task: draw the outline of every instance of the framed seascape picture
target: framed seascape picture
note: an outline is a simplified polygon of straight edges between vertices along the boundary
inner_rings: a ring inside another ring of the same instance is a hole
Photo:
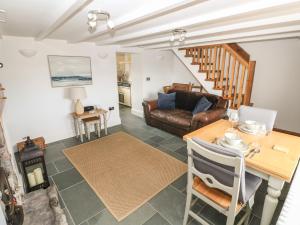
[[[90,57],[76,56],[66,56],[48,55],[48,61],[50,73],[52,87],[80,86],[87,85],[91,85],[92,83],[91,61]]]

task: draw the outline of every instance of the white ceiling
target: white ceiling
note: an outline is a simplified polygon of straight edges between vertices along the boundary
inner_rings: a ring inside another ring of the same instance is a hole
[[[187,30],[187,40],[180,45],[190,45],[249,40],[257,40],[299,37],[300,29],[300,0],[150,0],[68,0],[1,0],[0,8],[6,11],[7,23],[0,23],[0,36],[20,36],[33,37],[39,41],[46,38],[66,40],[71,43],[85,42],[93,42],[99,45],[114,44],[131,47],[136,46],[148,48],[170,48],[179,43],[170,43],[169,38],[172,30],[176,28],[183,28]],[[91,34],[87,31],[87,12],[94,9],[101,9],[109,12],[114,23],[115,27],[113,31],[109,31],[104,23],[99,23],[96,31]]]

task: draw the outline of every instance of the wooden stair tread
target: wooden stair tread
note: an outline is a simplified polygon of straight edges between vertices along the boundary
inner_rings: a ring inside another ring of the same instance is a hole
[[[215,81],[215,79],[211,78],[206,78],[205,81]]]
[[[224,85],[220,88],[221,87],[215,88],[213,89],[217,90],[225,90],[226,89],[226,85]],[[236,89],[235,88],[235,85],[232,85],[232,90]],[[228,84],[228,88],[229,90],[229,86]]]
[[[211,188],[206,185],[199,177],[195,176],[194,178],[193,187],[194,190],[200,193],[212,201],[220,206],[225,209],[228,209],[230,205],[232,197],[228,194],[220,190],[215,188]],[[240,210],[243,206],[243,204],[238,202],[237,204],[236,211],[240,211]]]
[[[213,73],[213,70],[202,69],[201,66],[200,64],[198,72],[206,72]],[[215,70],[215,74],[221,74],[221,71],[219,70]]]
[[[208,63],[210,62],[206,63],[192,62],[191,65],[197,65],[201,66],[202,64],[205,65],[212,65],[215,63]]]

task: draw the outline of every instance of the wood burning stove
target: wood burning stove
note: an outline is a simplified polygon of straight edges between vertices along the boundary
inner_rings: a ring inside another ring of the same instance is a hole
[[[34,143],[30,138],[28,136],[25,142],[24,148],[20,153],[20,159],[19,157],[21,170],[25,186],[25,190],[27,193],[41,188],[45,188],[49,187],[49,182],[45,163],[44,156],[44,151],[40,150],[38,146],[34,144]]]

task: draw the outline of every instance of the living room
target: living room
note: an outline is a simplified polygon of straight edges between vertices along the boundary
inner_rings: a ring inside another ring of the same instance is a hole
[[[186,207],[189,194],[188,172],[190,168],[188,161],[193,159],[186,146],[195,146],[191,135],[194,130],[201,140],[206,140],[211,132],[215,133],[213,140],[224,135],[225,128],[208,130],[219,121],[226,121],[235,134],[248,140],[244,133],[234,126],[241,105],[276,111],[273,133],[249,139],[249,156],[245,155],[246,171],[258,176],[250,166],[268,164],[266,154],[257,146],[267,142],[271,152],[274,146],[280,147],[274,154],[283,156],[271,165],[280,171],[274,175],[260,175],[262,182],[253,198],[254,204],[245,204],[242,211],[246,216],[236,215],[248,224],[297,224],[292,209],[297,205],[283,207],[290,201],[288,196],[300,183],[296,175],[300,151],[299,137],[300,131],[300,107],[297,103],[299,77],[297,73],[300,55],[299,13],[300,1],[293,0],[259,1],[205,1],[201,0],[129,1],[35,1],[4,0],[0,5],[0,63],[1,117],[0,166],[7,167],[1,181],[1,197],[0,224],[43,224],[130,224],[149,225],[206,224],[231,224],[233,216],[224,215],[198,196],[198,200],[192,201],[195,214],[206,219],[198,221]],[[117,53],[129,53],[131,57],[131,107],[120,106],[118,92]],[[149,120],[150,111],[159,108],[155,99],[160,95],[171,95],[176,92],[175,107],[189,108],[188,117],[180,111],[181,119],[168,116],[168,122],[174,123],[170,128],[165,125],[165,119]],[[20,144],[28,136],[32,139],[43,137],[35,145],[42,153],[42,178],[34,173],[36,166],[21,169],[26,148]],[[202,112],[203,122],[190,122],[197,117],[191,113],[203,95],[212,103],[207,112],[213,111],[213,118]],[[246,67],[245,78],[241,79],[245,61],[255,61],[252,83],[247,79],[250,69]],[[4,199],[3,191],[4,179],[8,181],[12,193],[10,202]],[[221,81],[228,86],[223,90],[234,92],[232,101],[215,85]],[[54,207],[41,194],[56,195]],[[46,185],[32,190],[30,182],[37,183],[41,178]],[[233,58],[222,65],[222,55],[225,50]],[[76,68],[84,76],[74,82]],[[188,107],[181,104],[189,104],[194,92],[198,98]],[[245,82],[239,93],[234,83]],[[211,65],[212,71],[202,66],[207,59]],[[209,93],[217,99],[224,99],[224,104],[211,99]],[[232,43],[237,44],[240,49],[228,48]],[[285,143],[279,138],[279,134],[291,142]],[[293,204],[297,204],[298,196],[294,194]],[[38,211],[44,204],[48,207],[43,211]],[[276,136],[277,143],[268,140]],[[13,208],[15,214],[6,215]],[[271,178],[277,182],[268,185]],[[175,84],[182,85],[179,91]],[[216,117],[216,107],[220,112]],[[253,210],[248,212],[248,205]],[[92,115],[99,119],[93,120]],[[185,124],[191,127],[185,129]]]

